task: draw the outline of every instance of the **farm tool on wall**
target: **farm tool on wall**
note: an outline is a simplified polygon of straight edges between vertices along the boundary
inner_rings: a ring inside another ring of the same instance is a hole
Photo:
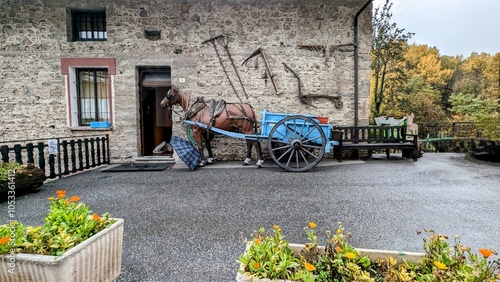
[[[228,45],[228,40],[227,36],[223,35],[220,35],[209,39],[202,42],[202,44],[207,44],[205,43],[211,42],[214,48],[220,63],[225,74],[229,82],[235,93],[240,101],[241,103],[242,101],[232,81],[229,76],[222,59],[217,48],[216,41],[217,43],[218,40],[225,50],[230,61],[232,65],[236,75],[239,81],[246,98],[248,99],[248,96],[246,92],[242,81],[241,78],[230,53]]]
[[[272,73],[268,63],[267,58],[265,54],[264,49],[260,47],[245,60],[242,64],[242,65],[246,64],[247,61],[253,57],[254,57],[260,54],[261,55],[265,65],[267,73],[264,74],[266,75],[268,74],[270,78],[276,93],[278,95],[282,94],[282,92],[278,91],[278,89],[276,83],[274,79],[274,75]]]
[[[316,108],[317,107],[313,105],[311,101],[312,98],[322,98],[329,99],[334,103],[335,107],[335,108],[340,109],[343,107],[343,103],[340,96],[318,95],[303,95],[302,92],[301,84],[301,80],[298,74],[285,63],[283,62],[284,67],[291,72],[295,76],[298,81],[298,93],[299,99],[302,103]]]

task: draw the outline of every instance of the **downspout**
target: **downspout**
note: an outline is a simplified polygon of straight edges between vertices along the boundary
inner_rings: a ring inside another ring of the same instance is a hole
[[[374,0],[368,0],[365,4],[356,14],[354,20],[354,97],[355,109],[354,126],[358,127],[359,119],[358,115],[359,111],[359,74],[359,52],[358,47],[359,43],[358,32],[358,19],[360,15]]]

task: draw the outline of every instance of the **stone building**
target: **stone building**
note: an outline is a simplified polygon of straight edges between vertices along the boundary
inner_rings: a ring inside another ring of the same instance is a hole
[[[109,133],[111,159],[125,161],[136,157],[152,155],[153,148],[173,130],[173,134],[186,135],[180,116],[175,112],[171,118],[158,104],[172,84],[196,96],[252,103],[258,116],[262,110],[323,116],[329,117],[329,122],[341,125],[368,124],[372,4],[368,0],[108,0],[0,0],[0,141]],[[216,149],[221,158],[240,158],[244,142],[223,137],[216,140],[221,146]],[[308,99],[309,104],[303,104],[299,98],[298,80],[285,64],[300,77],[302,95],[323,97]],[[271,76],[261,55],[255,56],[242,66],[242,62],[259,48],[264,50]],[[91,122],[98,122],[108,128],[91,128]]]

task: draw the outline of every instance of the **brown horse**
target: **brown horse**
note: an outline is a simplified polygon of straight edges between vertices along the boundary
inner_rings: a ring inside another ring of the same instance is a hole
[[[224,130],[234,132],[239,132],[245,134],[256,134],[257,130],[257,124],[255,114],[252,106],[247,103],[222,103],[220,107],[212,108],[204,99],[195,97],[184,91],[180,91],[174,84],[165,97],[161,102],[161,107],[169,107],[176,104],[180,105],[185,113],[185,119],[205,124],[208,128],[213,127]],[[211,139],[207,130],[195,125],[189,125],[193,136],[202,157],[202,162],[200,166],[213,161],[213,156],[210,143]],[[243,165],[248,165],[251,160],[251,154],[252,146],[255,146],[257,157],[256,167],[260,168],[263,162],[260,141],[250,140],[246,140],[247,152]],[[209,155],[208,159],[205,158],[203,146],[204,141]]]

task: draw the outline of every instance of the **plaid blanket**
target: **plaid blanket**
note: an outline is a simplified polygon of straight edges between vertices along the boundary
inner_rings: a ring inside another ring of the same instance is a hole
[[[183,160],[190,169],[194,171],[201,161],[201,156],[197,148],[190,142],[178,136],[172,136],[170,143],[179,157],[179,158]]]

